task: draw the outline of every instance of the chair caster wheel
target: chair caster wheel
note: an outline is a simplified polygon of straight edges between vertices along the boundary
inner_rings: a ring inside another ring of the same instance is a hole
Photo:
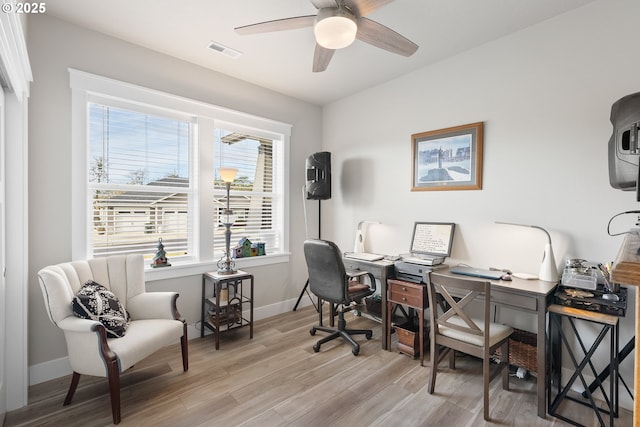
[[[311,336],[315,336],[316,332],[316,329],[314,328],[312,328],[309,332]]]
[[[365,335],[366,339],[369,340],[372,338],[372,332],[367,332]]]
[[[357,348],[353,348],[352,351],[353,355],[356,356],[359,354],[359,350],[361,349]]]
[[[314,352],[316,352],[316,353],[320,351],[320,346],[319,344],[315,344],[313,347]]]

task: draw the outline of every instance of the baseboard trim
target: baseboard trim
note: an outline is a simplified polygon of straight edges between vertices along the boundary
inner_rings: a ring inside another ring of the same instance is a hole
[[[47,381],[70,375],[72,371],[67,357],[63,357],[38,364],[29,366],[29,385],[35,385]],[[257,308],[254,311],[254,321],[260,320],[293,310],[297,299],[288,300]],[[187,333],[191,340],[200,338],[200,320],[196,323],[190,325],[189,323]],[[299,307],[301,308],[311,305],[311,301],[307,299],[300,302]],[[211,330],[206,330],[205,335],[211,334]]]

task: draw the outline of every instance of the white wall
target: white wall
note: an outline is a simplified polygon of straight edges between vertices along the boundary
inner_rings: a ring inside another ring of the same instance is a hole
[[[30,278],[29,301],[29,363],[32,375],[31,383],[47,379],[55,369],[54,375],[64,375],[66,350],[62,333],[49,322],[44,312],[42,298],[36,276],[38,270],[47,265],[71,260],[71,92],[69,86],[69,67],[204,102],[292,124],[290,159],[290,232],[291,262],[246,269],[256,276],[256,312],[266,315],[274,310],[291,310],[306,279],[306,268],[302,254],[302,243],[305,233],[300,190],[304,182],[304,162],[307,156],[321,148],[321,108],[125,42],[74,26],[52,17],[42,15],[29,17],[28,46],[34,76],[29,109],[29,132],[30,140],[29,163],[29,262]],[[151,290],[171,289],[179,291],[178,309],[192,326],[200,320],[200,296],[201,276],[190,276],[181,279],[161,280],[148,283]],[[310,223],[317,224],[317,216]]]
[[[300,196],[305,156],[321,149],[333,152],[333,198],[322,203],[322,236],[336,241],[345,251],[351,247],[357,222],[367,218],[384,222],[369,229],[372,251],[390,254],[406,252],[414,220],[453,220],[458,226],[451,262],[465,262],[482,267],[497,266],[536,273],[545,237],[534,230],[514,230],[493,224],[497,220],[537,224],[550,230],[559,267],[569,256],[611,262],[622,240],[606,235],[606,222],[616,213],[638,207],[632,194],[614,190],[608,185],[606,145],[612,130],[608,120],[611,104],[620,97],[640,90],[637,70],[640,60],[634,53],[640,4],[635,0],[603,0],[325,107],[321,120],[318,108],[117,40],[71,26],[53,18],[38,15],[30,20],[28,41],[34,76],[30,106],[29,222],[30,228],[30,305],[29,328],[30,365],[43,364],[66,355],[59,332],[45,319],[35,273],[44,265],[69,260],[70,212],[70,99],[67,66],[293,124],[291,160],[291,248],[294,255],[289,266],[261,267],[255,270],[259,289],[258,307],[297,297],[306,275],[301,249],[304,231]],[[485,122],[483,190],[477,191],[410,192],[410,134],[478,121]],[[198,319],[199,276],[150,284],[156,289],[177,288],[182,292],[180,309],[191,323]],[[633,312],[622,320],[622,342],[633,335]],[[613,224],[616,230],[627,230],[636,220],[626,217]],[[526,328],[531,322],[521,316],[510,320],[517,326]],[[621,368],[625,378],[631,378],[632,365],[628,359]],[[317,221],[315,205],[309,205],[310,229]]]
[[[324,107],[323,149],[332,152],[334,188],[332,199],[323,206],[323,236],[335,240],[344,250],[351,248],[357,222],[365,219],[382,221],[381,225],[369,227],[370,251],[386,254],[407,252],[414,220],[454,221],[458,224],[450,263],[464,262],[479,267],[507,267],[517,271],[537,273],[545,240],[544,234],[534,229],[522,229],[493,224],[497,220],[543,226],[551,233],[558,266],[573,257],[606,262],[614,260],[623,238],[607,236],[607,222],[616,213],[640,207],[632,193],[615,190],[608,183],[607,145],[612,129],[609,119],[611,104],[624,95],[640,91],[640,57],[634,53],[638,48],[638,20],[640,4],[637,0],[602,0],[447,60]],[[482,191],[433,191],[411,192],[411,134],[480,121],[485,123],[483,177]],[[621,340],[624,344],[633,334],[633,298],[627,316],[622,319]],[[532,318],[503,315],[503,319],[531,331]],[[635,224],[637,218],[626,216],[614,222],[613,229],[623,232]],[[632,357],[621,366],[624,377],[632,384]]]

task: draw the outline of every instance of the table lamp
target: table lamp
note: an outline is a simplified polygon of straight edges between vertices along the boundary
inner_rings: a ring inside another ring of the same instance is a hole
[[[235,264],[231,259],[230,254],[230,249],[231,227],[236,220],[235,216],[230,208],[230,185],[234,180],[238,171],[238,168],[225,167],[221,167],[218,169],[221,179],[225,182],[226,190],[226,208],[223,212],[220,221],[225,227],[225,253],[222,258],[218,261],[218,268],[217,272],[220,274],[232,274],[236,273]]]
[[[540,268],[538,278],[543,281],[556,282],[558,281],[558,273],[553,251],[551,237],[549,233],[543,228],[539,226],[496,221],[496,224],[510,225],[515,226],[525,227],[538,229],[542,231],[546,234],[548,240],[545,245],[542,262]]]
[[[367,229],[369,224],[380,224],[380,221],[373,221],[363,220],[358,223],[355,239],[354,248],[353,253],[361,253],[365,252],[365,242]]]

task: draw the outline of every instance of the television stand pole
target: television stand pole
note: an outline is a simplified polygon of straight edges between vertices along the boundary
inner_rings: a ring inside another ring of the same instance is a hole
[[[306,293],[314,306],[318,313],[320,309],[311,296],[308,290],[309,279],[307,279],[303,288],[299,296],[295,305],[294,306],[293,311],[296,311],[299,304],[304,294]],[[318,237],[320,240],[321,232],[321,200],[318,200]]]

